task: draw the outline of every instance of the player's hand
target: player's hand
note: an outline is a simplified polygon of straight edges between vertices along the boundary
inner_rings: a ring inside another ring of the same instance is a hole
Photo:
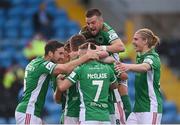
[[[65,75],[63,74],[59,74],[56,79],[57,81],[58,82],[59,82],[65,79]]]
[[[90,49],[90,44],[88,44],[88,49],[86,54],[89,58],[90,59],[99,60],[99,57],[98,50],[94,50]]]
[[[123,63],[119,62],[118,61],[115,65],[115,70],[118,72],[125,72],[129,70],[129,68],[128,64]]]

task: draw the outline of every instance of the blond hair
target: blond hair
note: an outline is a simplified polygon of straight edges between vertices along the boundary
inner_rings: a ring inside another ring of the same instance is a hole
[[[148,46],[149,48],[156,47],[159,43],[160,45],[160,41],[159,37],[154,34],[151,30],[147,28],[142,28],[144,29],[138,29],[140,30],[136,31],[136,34],[140,34],[143,39],[146,40],[147,40]]]

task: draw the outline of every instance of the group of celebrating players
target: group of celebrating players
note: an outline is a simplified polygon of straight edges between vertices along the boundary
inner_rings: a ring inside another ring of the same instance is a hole
[[[22,99],[16,109],[15,116],[17,124],[41,124],[43,123],[40,117],[45,102],[45,98],[49,84],[52,84],[54,91],[54,98],[57,103],[61,103],[64,110],[61,119],[61,124],[126,124],[126,119],[128,118],[130,123],[138,123],[127,117],[131,114],[131,107],[128,92],[127,77],[121,77],[127,75],[125,72],[129,70],[136,71],[146,72],[152,69],[154,58],[150,57],[154,54],[147,55],[139,69],[136,65],[137,64],[131,65],[121,63],[119,59],[119,52],[123,52],[125,48],[123,43],[111,26],[104,22],[101,12],[97,9],[89,9],[86,13],[86,26],[81,29],[80,33],[74,35],[63,44],[55,40],[49,40],[45,47],[45,55],[42,57],[37,57],[28,64],[25,70],[24,85],[24,94]],[[153,115],[147,115],[148,117],[153,119],[158,124],[157,119],[161,119],[161,101],[159,98],[158,103],[158,111],[153,110]],[[158,41],[157,40],[151,44],[147,43],[147,49],[152,50]],[[138,33],[148,32],[152,33],[147,29],[141,29]],[[154,112],[159,113],[160,115],[154,114]],[[154,93],[160,96],[158,92]],[[155,82],[159,82],[157,78]],[[148,110],[144,112],[152,112]]]

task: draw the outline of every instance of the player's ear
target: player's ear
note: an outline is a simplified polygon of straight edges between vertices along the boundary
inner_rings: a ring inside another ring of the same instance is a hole
[[[48,52],[48,56],[52,58],[53,57],[53,53],[54,52],[50,51]]]

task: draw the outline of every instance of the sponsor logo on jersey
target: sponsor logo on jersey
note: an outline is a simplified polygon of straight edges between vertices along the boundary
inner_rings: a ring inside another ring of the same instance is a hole
[[[118,37],[118,35],[114,32],[112,32],[112,34],[111,32],[109,36],[110,40],[112,40],[119,38]]]
[[[97,39],[95,39],[97,43],[102,44],[103,44],[104,40],[104,37],[100,35],[97,37],[95,38]]]
[[[49,71],[55,64],[51,62],[49,62],[46,66],[46,67]]]
[[[98,107],[103,108],[108,108],[108,105],[105,103],[100,103],[102,104],[94,102],[90,102],[90,106]]]

